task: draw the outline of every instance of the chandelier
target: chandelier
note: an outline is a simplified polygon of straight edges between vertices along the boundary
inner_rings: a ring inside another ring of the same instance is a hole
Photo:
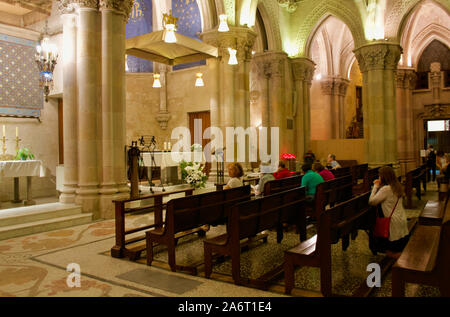
[[[48,32],[48,27],[46,22],[43,35],[39,43],[36,48],[35,60],[38,66],[39,71],[40,75],[40,87],[43,89],[45,97],[45,101],[48,102],[48,96],[51,88],[53,88],[53,72],[58,58],[58,54],[56,45],[50,43]]]

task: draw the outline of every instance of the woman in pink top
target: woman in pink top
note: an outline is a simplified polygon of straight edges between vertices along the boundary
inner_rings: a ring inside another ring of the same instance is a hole
[[[321,175],[324,181],[327,181],[335,178],[334,174],[328,170],[324,168],[324,167],[321,163],[317,162],[313,164],[313,170]]]

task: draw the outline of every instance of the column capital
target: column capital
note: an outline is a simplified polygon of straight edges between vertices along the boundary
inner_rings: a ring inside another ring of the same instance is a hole
[[[259,72],[263,75],[268,78],[276,76],[280,77],[283,76],[285,69],[285,62],[288,56],[285,52],[279,51],[267,51],[269,52],[258,53],[253,56],[254,63],[257,63]]]
[[[59,10],[61,14],[66,14],[75,13],[76,8],[83,8],[98,9],[99,5],[99,0],[57,0],[58,4],[58,10]]]
[[[310,83],[311,83],[313,76],[315,68],[315,63],[311,60],[305,57],[300,57],[298,58],[291,58],[291,64],[293,73],[294,81],[306,81]]]
[[[396,84],[398,88],[409,89],[414,89],[416,83],[417,77],[415,73],[414,69],[406,68],[408,69],[402,68],[396,70]]]
[[[218,52],[220,57],[225,57],[229,55],[228,48],[232,48],[237,50],[236,56],[239,61],[251,59],[252,56],[251,51],[256,39],[257,35],[254,31],[248,28],[244,27],[230,27],[230,30],[227,32],[218,32],[217,30],[213,30],[204,32],[200,35],[201,39],[206,43],[218,48]]]
[[[128,21],[133,4],[133,0],[100,0],[99,3],[100,10],[111,10],[119,14],[125,15],[124,16],[124,18],[126,22]]]
[[[346,95],[346,91],[349,85],[350,81],[344,78],[343,78],[338,77],[334,78],[334,93],[337,95],[344,96]]]
[[[402,47],[398,44],[389,43],[383,42],[376,42],[370,44],[364,45],[354,50],[354,52],[360,66],[361,72],[365,72],[373,70],[393,70],[397,69],[398,62],[400,58],[402,51]]]
[[[327,79],[324,79],[320,81],[320,85],[322,93],[326,95],[333,95],[334,93],[334,80],[331,78]]]

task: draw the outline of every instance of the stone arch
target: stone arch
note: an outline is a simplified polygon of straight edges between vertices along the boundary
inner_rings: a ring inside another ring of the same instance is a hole
[[[282,49],[281,42],[280,31],[278,21],[276,15],[278,12],[278,7],[273,7],[270,2],[264,1],[260,1],[258,4],[257,9],[262,19],[264,25],[263,26],[265,30],[267,38],[268,45],[268,49],[271,50],[278,51]],[[277,9],[276,13],[275,14],[274,9]]]
[[[399,0],[394,2],[391,7],[387,8],[386,12],[389,12],[385,19],[385,37],[392,38],[398,40],[400,39],[408,20],[410,16],[415,10],[417,6],[426,0],[405,0],[401,1]],[[450,13],[450,0],[433,0],[434,3],[439,6],[446,11]]]
[[[417,42],[417,46],[415,46],[413,42],[412,50],[414,53],[412,56],[412,65],[417,69],[418,62],[424,50],[435,40],[437,40],[450,47],[450,32],[448,29],[442,30],[442,27],[441,30],[437,29],[429,30],[422,30],[425,32],[421,32],[420,36],[422,40]]]
[[[202,32],[215,28],[218,24],[218,18],[217,9],[214,1],[208,0],[197,0],[197,4],[199,8],[202,24]]]
[[[337,0],[321,1],[306,17],[302,22],[302,26],[297,33],[295,40],[295,47],[297,52],[296,56],[307,56],[307,44],[317,25],[327,17],[331,15],[335,16],[347,25],[353,37],[355,43],[355,47],[359,47],[365,43],[364,30],[359,11],[356,7],[350,7]]]

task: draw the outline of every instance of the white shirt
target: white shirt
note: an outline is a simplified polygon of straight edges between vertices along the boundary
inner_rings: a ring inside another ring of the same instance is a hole
[[[228,186],[230,188],[234,188],[243,186],[243,182],[241,178],[239,178],[233,177],[235,178],[230,178],[230,179],[227,184],[226,186]]]
[[[405,211],[404,211],[402,198],[398,198],[393,192],[390,185],[386,185],[381,187],[378,185],[374,185],[369,200],[369,204],[373,205],[377,205],[381,203],[382,210],[385,217],[389,217],[391,214],[396,203],[397,203],[395,210],[392,215],[390,225],[389,241],[395,241],[400,239],[404,237],[409,234],[407,224],[407,220]]]

